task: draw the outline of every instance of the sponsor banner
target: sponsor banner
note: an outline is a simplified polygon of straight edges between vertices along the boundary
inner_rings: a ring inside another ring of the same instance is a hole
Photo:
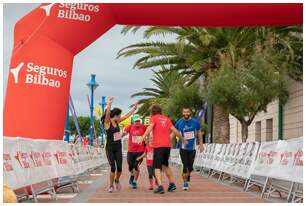
[[[259,146],[259,142],[246,142],[248,143],[230,144],[206,144],[204,152],[202,153],[197,152],[197,155],[195,161],[195,166],[203,167],[216,170],[237,176],[244,178],[249,178],[254,164]]]
[[[231,167],[233,172],[232,173],[233,175],[238,176],[244,178],[249,178],[251,174],[254,164],[259,146],[259,143],[257,142],[248,142],[246,143],[240,143],[238,146],[238,151],[234,159],[234,161],[232,167]]]
[[[4,182],[11,186],[14,190],[28,185],[37,183],[55,178],[77,175],[84,172],[89,169],[99,166],[107,162],[105,153],[101,148],[97,148],[87,145],[86,146],[69,144],[63,141],[38,140],[34,140],[22,138],[8,138],[4,137],[3,144],[4,142],[3,151],[3,170]]]
[[[26,176],[28,172],[27,171],[29,167],[29,160],[24,152],[20,152],[18,143],[17,145],[16,143],[16,139],[4,138],[3,153],[3,181],[15,189],[20,185],[26,185],[28,180]]]
[[[261,143],[255,142],[250,142],[234,144],[206,144],[203,154],[197,151],[197,153],[194,165],[199,167],[203,167],[216,170],[247,179],[251,176],[251,174],[262,176],[267,176],[283,180],[298,182],[302,183],[303,177],[302,175],[303,171],[303,139],[301,138],[294,139],[283,141],[265,142]]]
[[[302,176],[303,168],[303,139],[301,138],[294,139],[283,141],[263,142],[259,150],[257,159],[256,160],[252,174],[257,175],[270,177],[283,180],[292,181],[302,183],[303,181],[303,174]]]

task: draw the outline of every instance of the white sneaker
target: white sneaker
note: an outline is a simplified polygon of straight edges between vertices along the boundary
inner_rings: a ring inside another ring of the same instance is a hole
[[[108,190],[109,193],[112,193],[113,191],[113,187],[109,187]]]

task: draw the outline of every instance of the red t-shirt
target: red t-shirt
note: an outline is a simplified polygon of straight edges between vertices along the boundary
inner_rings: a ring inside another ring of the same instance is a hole
[[[150,146],[148,144],[145,148],[146,160],[147,166],[153,166],[153,153],[154,149]]]
[[[152,130],[153,136],[153,140],[152,147],[154,148],[167,147],[171,147],[170,129],[173,125],[171,121],[168,117],[161,115],[158,114],[151,117],[150,122],[152,124],[154,124],[153,131]]]
[[[138,126],[133,125],[129,125],[125,130],[129,135],[128,146],[128,152],[144,152],[145,148],[144,143],[145,142],[141,141],[142,136],[145,132],[146,130],[146,126],[142,124]]]
[[[84,139],[83,144],[84,145],[89,145],[90,142],[89,139]]]

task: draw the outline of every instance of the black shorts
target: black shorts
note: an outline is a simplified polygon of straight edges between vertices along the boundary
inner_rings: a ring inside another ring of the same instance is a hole
[[[183,173],[192,172],[193,170],[193,165],[195,158],[196,154],[196,150],[190,150],[180,149],[180,156],[182,161],[183,167]]]
[[[142,152],[128,152],[127,155],[127,160],[129,168],[130,173],[134,168],[137,172],[138,170],[138,165],[140,165],[142,161],[142,159],[138,161],[136,159],[144,153]]]
[[[153,168],[160,169],[162,169],[162,165],[168,167],[169,163],[168,162],[170,156],[170,152],[171,148],[169,147],[163,147],[159,148],[154,148],[153,161]]]

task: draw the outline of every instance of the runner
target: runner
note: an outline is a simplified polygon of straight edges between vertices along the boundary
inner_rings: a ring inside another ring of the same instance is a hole
[[[153,166],[156,179],[158,184],[158,188],[153,192],[159,194],[164,194],[164,189],[161,182],[161,169],[165,172],[167,177],[169,181],[169,185],[168,190],[170,192],[174,191],[176,188],[174,181],[172,172],[168,162],[169,156],[170,156],[171,144],[170,130],[184,142],[182,143],[187,143],[185,139],[183,139],[181,135],[177,129],[173,125],[170,119],[162,114],[162,108],[158,105],[153,105],[151,109],[151,115],[150,124],[147,129],[143,137],[145,140],[152,130],[153,136],[153,141],[152,145],[154,149],[153,156]]]
[[[203,146],[202,133],[200,126],[200,124],[196,118],[192,118],[191,115],[192,112],[190,107],[184,107],[182,112],[183,114],[183,118],[182,118],[176,122],[175,127],[179,130],[183,137],[187,140],[188,144],[182,144],[179,140],[178,144],[178,148],[180,148],[180,154],[181,160],[183,164],[183,170],[182,174],[183,182],[183,190],[187,190],[189,189],[189,185],[188,184],[190,181],[191,172],[193,171],[193,165],[196,153],[196,142],[197,144],[196,138],[198,138],[200,152],[203,152],[204,148]]]
[[[122,135],[120,131],[119,123],[121,122],[133,114],[133,113],[137,108],[137,104],[135,104],[132,110],[125,115],[121,117],[122,110],[118,108],[113,108],[111,111],[111,106],[114,98],[110,98],[108,101],[105,114],[101,117],[102,124],[104,124],[107,142],[106,143],[105,151],[111,168],[110,177],[109,175],[110,184],[107,192],[112,192],[114,187],[113,185],[115,181],[116,188],[119,192],[121,189],[121,185],[119,181],[120,176],[122,171],[122,145],[121,141]]]
[[[134,123],[130,125],[125,129],[125,133],[129,134],[127,160],[130,173],[129,183],[132,187],[134,189],[138,188],[137,187],[137,182],[139,175],[140,171],[139,170],[139,166],[142,162],[141,158],[138,162],[137,158],[143,154],[145,149],[144,140],[143,142],[142,136],[146,130],[146,126],[141,123],[141,120],[139,115],[134,115],[132,119]]]
[[[156,181],[155,175],[154,175],[153,162],[153,152],[154,150],[152,146],[152,135],[150,135],[148,142],[146,142],[145,152],[141,156],[137,158],[137,161],[139,161],[145,157],[146,158],[147,168],[149,179],[149,190],[153,190],[153,177],[155,178],[155,182],[157,186],[158,185]]]

